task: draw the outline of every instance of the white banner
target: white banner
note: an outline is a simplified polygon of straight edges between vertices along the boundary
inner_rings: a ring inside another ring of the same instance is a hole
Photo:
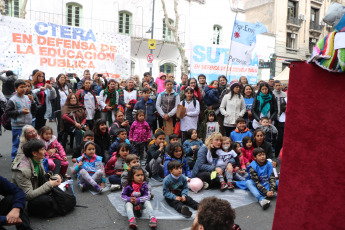
[[[87,28],[75,27],[44,22],[37,22],[10,17],[1,17],[0,24],[0,70],[12,70],[22,78],[28,78],[34,69],[38,69],[44,71],[48,77],[56,76],[61,73],[77,73],[80,77],[85,69],[89,69],[91,72],[106,73],[112,78],[128,78],[130,75],[130,47],[131,41],[129,36],[107,33],[100,33]]]

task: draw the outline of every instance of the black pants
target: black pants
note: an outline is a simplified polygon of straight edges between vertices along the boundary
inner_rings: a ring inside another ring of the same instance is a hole
[[[185,140],[189,139],[188,138],[188,136],[187,131],[181,131],[181,144],[183,145]]]
[[[86,120],[86,125],[88,125],[90,130],[94,130],[93,129],[94,120]]]
[[[12,210],[12,207],[14,203],[14,199],[12,195],[11,195],[4,197],[0,202],[0,215],[5,216]],[[21,221],[22,219],[22,223],[20,226],[16,226],[16,229],[23,230],[31,230],[29,218],[27,214],[23,211],[21,209],[20,215]],[[1,227],[0,225],[0,229],[5,229]]]
[[[195,176],[199,178],[204,182],[207,182],[208,183],[210,188],[219,188],[220,186],[220,181],[218,175],[215,179],[211,180],[211,173],[209,172],[200,172]]]
[[[56,214],[54,210],[57,210],[56,204],[51,196],[47,195],[41,195],[28,202],[28,212],[30,216],[33,216],[45,218],[50,218],[56,216]]]
[[[185,202],[174,200],[169,199],[165,198],[166,202],[177,211],[180,213],[181,213],[182,206],[186,205],[196,210],[198,209],[199,203],[192,199],[191,197],[187,196],[186,195],[186,200]]]
[[[225,132],[226,137],[230,137],[231,132],[234,130],[235,130],[236,127],[230,127],[224,126]]]
[[[44,102],[44,105],[39,109],[37,111],[36,115],[35,128],[37,131],[38,133],[40,128],[46,125],[46,119],[44,117],[46,110],[46,106]]]
[[[53,162],[55,163],[55,167],[53,171],[54,176],[56,174],[60,174],[61,166],[61,161],[57,159],[54,159]]]
[[[286,123],[283,123],[277,122],[277,126],[276,126],[278,131],[277,142],[276,140],[275,151],[275,156],[278,157],[280,153],[280,151],[283,146],[284,129],[284,124]]]
[[[62,132],[60,132],[61,120],[61,110],[56,111],[54,112],[55,114],[57,127],[58,137],[58,142],[62,143]]]
[[[135,152],[137,156],[139,156],[141,161],[143,160],[145,147],[146,146],[146,142],[134,142]]]

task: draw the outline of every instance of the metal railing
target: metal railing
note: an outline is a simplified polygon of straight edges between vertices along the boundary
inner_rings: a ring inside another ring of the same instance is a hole
[[[287,19],[287,23],[290,24],[291,24],[295,25],[300,26],[302,22],[303,21],[296,17],[288,17]]]
[[[316,23],[311,22],[310,24],[310,28],[308,29],[313,30],[320,31],[321,32],[324,26],[325,25],[321,25]]]

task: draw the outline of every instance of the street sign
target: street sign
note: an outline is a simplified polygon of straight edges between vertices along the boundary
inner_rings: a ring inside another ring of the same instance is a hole
[[[147,63],[147,68],[153,68],[153,63]]]
[[[154,58],[153,55],[154,54],[148,54],[147,59],[148,62],[151,63],[152,63]]]
[[[156,49],[156,40],[154,39],[149,39],[148,42],[148,48],[152,50]]]

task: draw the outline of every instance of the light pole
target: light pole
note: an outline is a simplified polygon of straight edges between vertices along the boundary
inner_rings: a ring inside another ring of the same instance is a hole
[[[151,31],[151,39],[153,39],[154,27],[154,12],[155,4],[155,0],[153,0],[152,16],[152,20]],[[150,68],[150,74],[152,77],[152,65]],[[154,53],[153,52],[153,51],[154,50],[150,49],[150,54]]]

